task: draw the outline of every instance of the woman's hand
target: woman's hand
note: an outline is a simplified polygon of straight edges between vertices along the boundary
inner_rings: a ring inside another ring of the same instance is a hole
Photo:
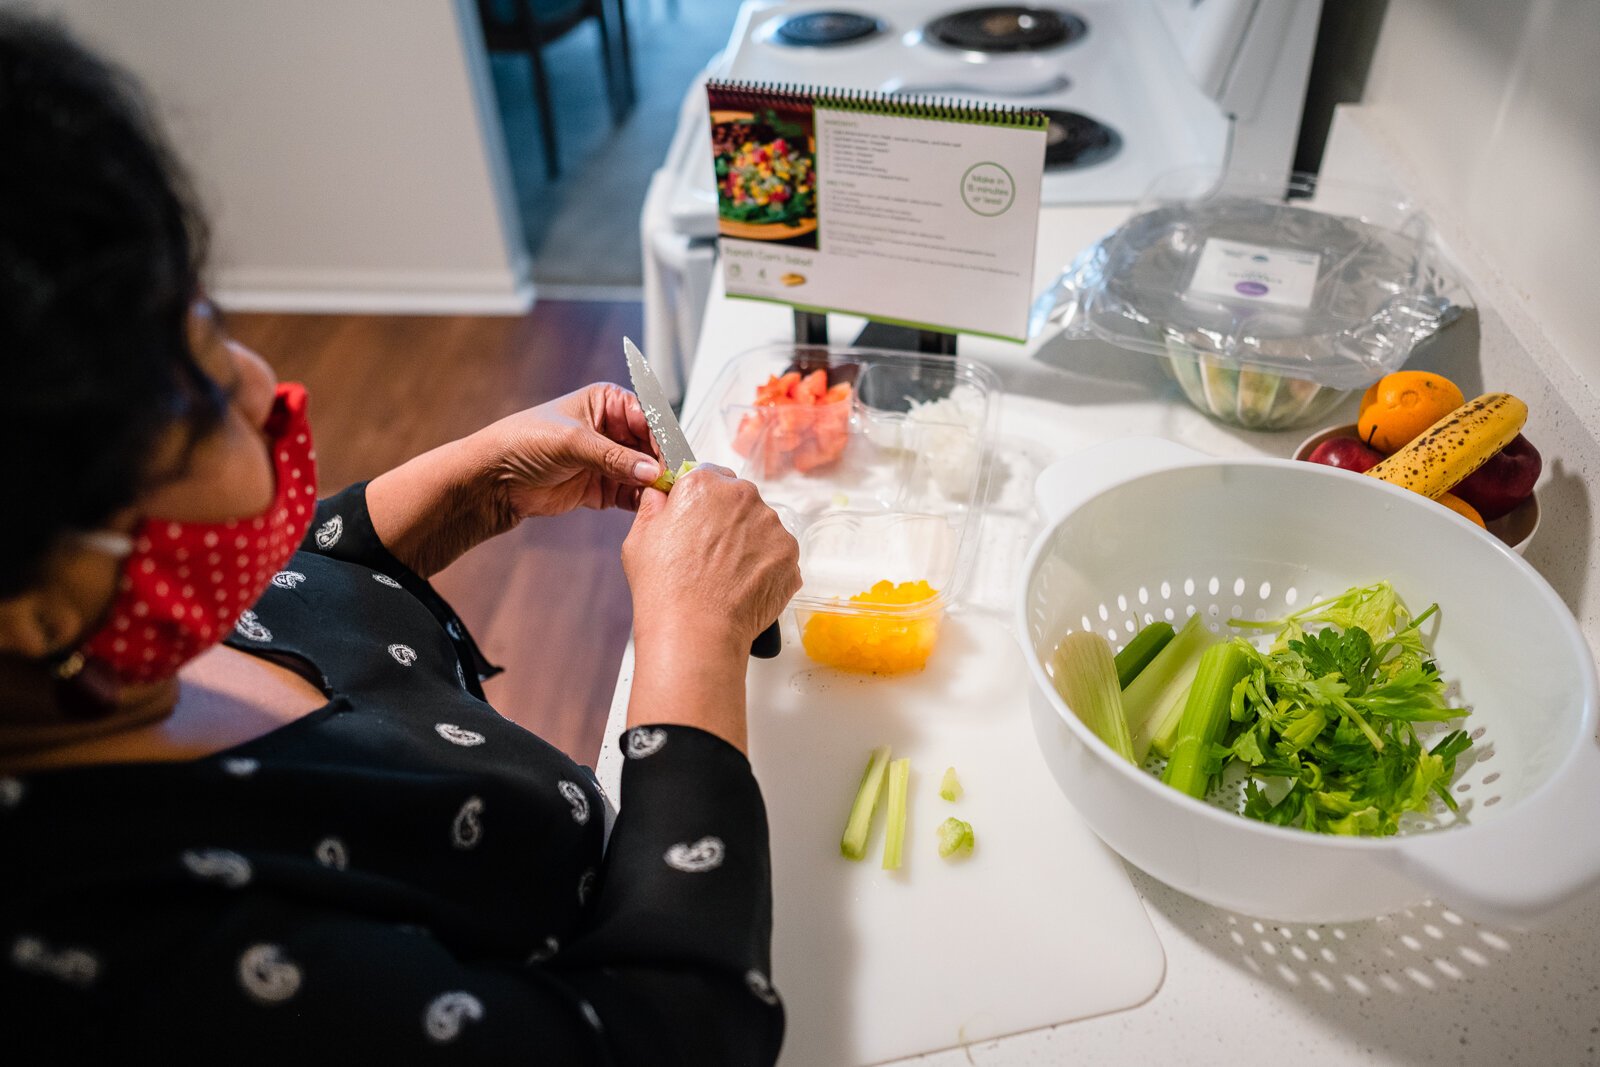
[[[632,593],[634,609],[635,668],[628,725],[667,722],[701,727],[745,750],[744,681],[751,642],[776,618],[801,586],[798,545],[751,484],[718,467],[699,466],[677,482],[670,495],[644,489],[635,523],[623,547],[623,562]]]
[[[649,485],[662,473],[647,422],[638,398],[619,386],[602,382],[501,420],[484,431],[494,442],[496,485],[515,521],[534,515],[556,515],[578,508],[637,507],[641,489]]]
[[[374,479],[367,488],[367,503],[375,531],[391,553],[424,578],[433,575],[473,546],[511,528],[528,516],[560,514],[580,506],[637,508],[640,491],[661,473],[641,406],[630,392],[615,385],[598,383],[508,417],[475,434],[436,448]]]

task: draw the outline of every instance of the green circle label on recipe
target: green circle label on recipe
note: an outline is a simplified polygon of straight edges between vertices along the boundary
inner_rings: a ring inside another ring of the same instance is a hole
[[[979,215],[989,217],[997,216],[1009,209],[1015,198],[1015,186],[1011,174],[1003,167],[993,162],[981,162],[969,168],[962,177],[961,190],[963,201],[970,210]]]

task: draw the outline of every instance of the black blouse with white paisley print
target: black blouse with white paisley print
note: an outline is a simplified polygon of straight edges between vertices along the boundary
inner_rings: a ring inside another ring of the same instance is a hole
[[[378,543],[359,485],[323,502],[306,542],[229,639],[234,648],[300,661],[328,692],[327,706],[246,744],[194,762],[97,766],[0,779],[0,988],[6,1057],[13,1062],[133,1061],[147,1055],[180,1062],[507,1062],[551,1064],[762,1065],[776,1061],[784,1013],[768,976],[771,910],[767,825],[762,799],[745,757],[723,741],[691,727],[645,727],[624,734],[623,808],[606,842],[607,805],[591,773],[485,704],[478,680],[492,671],[445,602]]]

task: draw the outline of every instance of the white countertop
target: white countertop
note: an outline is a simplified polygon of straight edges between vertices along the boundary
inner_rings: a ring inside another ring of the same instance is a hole
[[[905,1061],[939,1067],[1171,1061],[1189,1064],[1373,1063],[1388,1064],[1600,1064],[1600,891],[1570,905],[1536,932],[1516,932],[1476,925],[1437,903],[1375,921],[1316,926],[1274,924],[1224,912],[1128,869],[1167,955],[1166,979],[1150,1001],[1130,1010]],[[1490,389],[1511,391],[1529,403],[1528,436],[1539,444],[1547,462],[1539,487],[1543,524],[1525,555],[1566,600],[1594,648],[1600,648],[1600,523],[1587,488],[1600,472],[1600,402],[1544,339],[1492,265],[1474,259],[1470,236],[1435,214],[1440,234],[1479,305],[1407,364],[1448,374],[1470,395]],[[963,337],[961,353],[991,365],[1006,392],[1060,403],[1072,430],[1063,436],[1068,452],[1093,439],[1151,431],[1216,455],[1290,455],[1306,431],[1266,434],[1225,428],[1194,411],[1150,359],[1095,343],[1053,341],[1020,346]],[[720,282],[714,286],[689,383],[686,411],[694,411],[722,365],[743,350],[792,337],[792,319],[785,309],[723,297]],[[1036,291],[1050,282],[1075,253],[1120,223],[1127,208],[1047,209],[1042,218]],[[1362,126],[1358,109],[1340,112],[1323,174],[1394,182],[1429,206]],[[600,779],[615,796],[620,766],[615,742],[623,726],[632,667],[631,647],[622,667],[600,760]],[[831,315],[830,336],[835,345],[851,341],[862,323]],[[1328,418],[1330,424],[1354,419],[1354,398]]]

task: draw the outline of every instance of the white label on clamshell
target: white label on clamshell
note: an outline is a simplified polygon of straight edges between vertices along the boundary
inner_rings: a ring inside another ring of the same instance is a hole
[[[1206,241],[1188,289],[1189,294],[1221,297],[1234,302],[1258,302],[1301,308],[1310,307],[1320,271],[1321,257],[1315,253],[1211,238]]]

